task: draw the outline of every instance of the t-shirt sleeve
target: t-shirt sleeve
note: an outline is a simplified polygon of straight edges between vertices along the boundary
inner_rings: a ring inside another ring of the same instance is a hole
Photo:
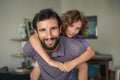
[[[76,45],[73,46],[72,44],[73,48],[72,50],[73,52],[73,56],[77,57],[81,55],[85,52],[87,48],[80,42],[76,43],[78,44],[73,43]]]
[[[79,53],[82,54],[87,50],[86,46],[81,43],[79,45]]]
[[[87,48],[90,46],[88,42],[86,40],[82,38],[81,40],[80,38],[80,42]]]
[[[29,41],[24,45],[23,50],[24,54],[29,57],[34,57],[36,55],[35,51]]]

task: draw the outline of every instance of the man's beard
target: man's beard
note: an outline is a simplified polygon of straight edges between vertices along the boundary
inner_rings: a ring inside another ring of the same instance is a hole
[[[47,46],[45,42],[45,40],[46,40],[48,39],[44,39],[43,41],[40,40],[43,47],[47,50],[53,50],[57,47],[58,43],[59,45],[60,37],[54,37],[56,38],[51,38],[48,40],[55,40],[55,44],[51,47]]]

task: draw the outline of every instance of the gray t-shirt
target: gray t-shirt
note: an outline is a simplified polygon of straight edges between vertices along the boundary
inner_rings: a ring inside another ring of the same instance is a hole
[[[63,72],[61,71],[57,68],[53,67],[49,65],[48,64],[47,62],[42,59],[42,57],[37,54],[37,53],[32,47],[30,43],[31,42],[27,42],[23,49],[23,50],[27,56],[32,57],[37,61],[40,67],[41,73],[41,77],[45,78],[43,79],[46,80],[71,80],[72,76],[74,75],[74,71],[73,70],[69,72]],[[77,41],[73,39],[61,36],[60,37],[60,46],[57,52],[53,54],[50,53],[46,51],[51,58],[53,59],[64,63],[64,62],[69,61],[81,55],[86,49],[83,45],[83,44],[78,41]]]

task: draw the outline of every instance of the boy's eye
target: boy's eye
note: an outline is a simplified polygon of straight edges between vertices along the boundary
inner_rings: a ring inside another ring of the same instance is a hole
[[[74,25],[70,25],[71,28],[75,26]]]
[[[80,30],[80,28],[75,28],[78,30]]]

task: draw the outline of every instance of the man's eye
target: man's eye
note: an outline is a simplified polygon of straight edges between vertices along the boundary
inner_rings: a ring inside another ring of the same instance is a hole
[[[45,29],[39,29],[39,32],[41,32],[45,31]]]

